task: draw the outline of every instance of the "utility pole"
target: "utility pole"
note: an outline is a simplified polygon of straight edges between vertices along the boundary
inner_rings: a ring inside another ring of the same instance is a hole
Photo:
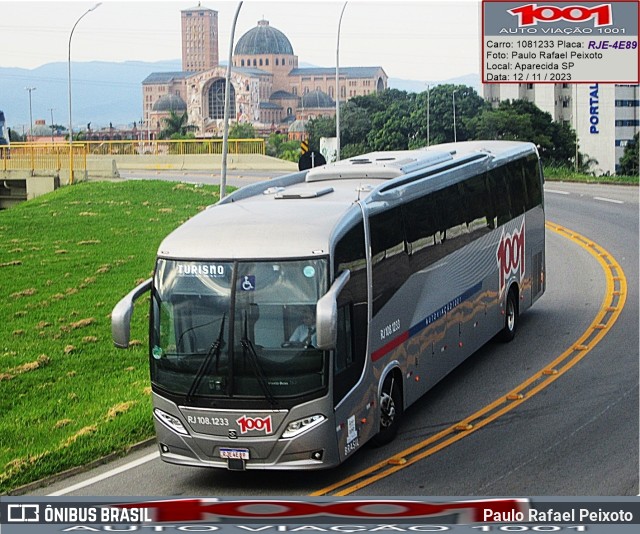
[[[51,117],[51,142],[54,143],[54,121],[53,114],[54,108],[48,108],[50,109]]]
[[[98,8],[101,4],[101,1],[87,10],[78,18],[73,26],[69,35],[68,46],[68,100],[69,122],[69,183],[71,186],[74,182],[73,139],[72,101],[71,56],[71,50],[72,38],[76,27],[81,20],[89,13]]]
[[[431,85],[427,84],[427,147],[431,146],[430,145],[430,86]]]
[[[455,96],[456,90],[454,90],[452,94],[453,106],[453,124],[454,142],[457,142],[457,138],[456,119],[456,113]]]
[[[228,61],[225,82],[224,126],[223,133],[222,161],[221,168],[220,195],[221,201],[226,195],[227,156],[228,152],[229,115],[230,115],[230,85],[232,58],[235,30],[238,16],[243,3],[241,0],[237,7],[232,24],[229,48]]]
[[[345,2],[342,8],[339,19],[337,33],[336,56],[336,72],[335,76],[336,94],[336,118],[335,116],[336,124],[336,161],[340,161],[340,147],[341,143],[340,136],[340,103],[339,80],[339,57],[340,35],[341,25],[344,12],[348,2]]]
[[[29,134],[31,138],[31,141],[33,141],[33,126],[32,105],[32,91],[34,91],[38,88],[34,87],[25,87],[25,90],[28,91],[29,95],[29,107],[30,123],[30,127]]]

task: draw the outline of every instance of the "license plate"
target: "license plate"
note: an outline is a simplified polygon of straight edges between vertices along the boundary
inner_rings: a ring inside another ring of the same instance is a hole
[[[236,459],[249,460],[249,449],[229,448],[220,448],[220,457],[226,459]]]

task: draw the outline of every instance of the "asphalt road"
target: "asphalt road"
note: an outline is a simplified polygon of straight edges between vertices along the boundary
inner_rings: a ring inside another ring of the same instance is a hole
[[[537,304],[522,317],[517,338],[510,344],[489,343],[407,411],[400,433],[393,443],[383,448],[364,447],[337,470],[310,473],[236,472],[174,466],[160,462],[153,446],[93,470],[30,492],[34,495],[151,496],[210,495],[257,496],[339,494],[327,487],[382,461],[377,480],[363,480],[362,488],[346,483],[344,493],[358,496],[613,495],[638,495],[639,378],[638,249],[638,187],[595,186],[549,183],[546,187],[547,220],[587,237],[596,246],[590,249],[552,229],[547,230],[547,292]],[[605,250],[619,265],[627,279],[626,303],[615,323],[609,320],[601,339],[582,352],[555,377],[552,362],[575,345],[611,297],[611,275],[596,257]],[[547,386],[529,394],[503,414],[486,420],[469,431],[454,432],[452,442],[437,448],[429,441],[504,396],[539,371],[551,369]],[[424,444],[422,459],[407,454],[407,447]],[[233,180],[258,180],[256,175]]]

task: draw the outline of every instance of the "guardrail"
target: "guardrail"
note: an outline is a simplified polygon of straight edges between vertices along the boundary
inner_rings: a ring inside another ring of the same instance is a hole
[[[85,171],[87,167],[87,157],[96,156],[112,156],[125,155],[129,156],[210,155],[222,154],[222,139],[189,139],[187,140],[159,140],[79,141],[73,143],[73,153],[74,171]],[[23,143],[13,142],[9,148],[4,147],[0,154],[0,170],[57,171],[69,169],[69,144],[61,143]],[[265,154],[265,139],[229,139],[228,146],[228,154]]]
[[[219,139],[188,139],[186,140],[162,140],[140,141],[90,141],[84,142],[87,148],[88,153],[94,155],[185,155],[222,154],[222,147],[223,141]],[[229,139],[228,144],[228,154],[265,154],[265,139]]]
[[[0,153],[0,170],[7,171],[16,170],[57,172],[69,168],[70,148],[69,144],[53,143],[13,143],[8,147],[4,147]],[[83,143],[73,143],[73,165],[74,171],[85,171],[87,163],[87,149]]]

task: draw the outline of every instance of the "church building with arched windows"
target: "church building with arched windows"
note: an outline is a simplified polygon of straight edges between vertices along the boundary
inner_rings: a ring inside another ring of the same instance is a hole
[[[336,96],[336,68],[298,67],[298,58],[287,36],[264,20],[260,20],[257,25],[238,39],[233,51],[230,86],[230,122],[250,123],[262,134],[278,131],[284,133],[294,121],[303,121],[321,116],[334,116],[336,98],[343,102],[353,97],[381,91],[387,88],[388,77],[382,67],[340,67],[339,72],[339,94]],[[182,113],[187,112],[188,122],[198,137],[218,137],[222,135],[224,114],[226,66],[220,66],[218,55],[218,12],[199,6],[182,11],[182,72],[153,72],[142,83],[144,129],[155,138],[163,126],[163,121],[171,112]]]

